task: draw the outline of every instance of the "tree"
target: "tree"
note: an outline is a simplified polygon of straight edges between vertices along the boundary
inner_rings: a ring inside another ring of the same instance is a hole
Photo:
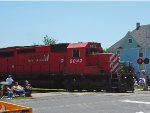
[[[38,43],[34,42],[33,42],[32,46],[35,46],[40,45],[38,41]]]
[[[46,36],[44,36],[43,42],[45,45],[49,45],[56,44],[57,40],[53,38],[48,36],[47,34]]]
[[[103,49],[104,54],[105,53],[109,53],[109,52],[108,48],[104,48],[106,49]]]

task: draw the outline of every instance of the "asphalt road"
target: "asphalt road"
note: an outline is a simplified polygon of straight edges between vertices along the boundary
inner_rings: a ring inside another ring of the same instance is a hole
[[[110,93],[98,92],[100,93],[92,92],[94,93],[89,92],[79,93],[57,92],[33,94],[33,99],[19,100],[8,100],[11,102],[16,104],[28,106],[33,108],[33,113],[150,113],[150,91],[138,91],[134,93]]]

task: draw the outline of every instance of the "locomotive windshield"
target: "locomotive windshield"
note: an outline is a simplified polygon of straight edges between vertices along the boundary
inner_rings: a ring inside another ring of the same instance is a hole
[[[96,48],[87,48],[86,50],[86,54],[94,54],[99,53],[99,50]]]
[[[102,53],[102,49],[100,43],[96,44],[92,44],[86,49],[86,53],[87,55],[92,54]]]

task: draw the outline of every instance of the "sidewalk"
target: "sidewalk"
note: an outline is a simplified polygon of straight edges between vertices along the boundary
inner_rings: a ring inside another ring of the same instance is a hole
[[[140,89],[136,89],[134,93],[115,93],[101,92],[71,92],[73,93],[67,92],[48,92],[44,93],[36,92],[32,93],[32,97],[35,98],[42,97],[53,96],[62,95],[71,94],[80,95],[93,94],[96,95],[94,94],[98,95],[96,94],[100,95],[103,94],[101,95],[106,94],[112,94],[116,95],[121,94],[134,94],[132,95],[137,94],[150,94],[150,88],[148,91],[144,91]]]
[[[32,93],[32,97],[34,98],[41,97],[51,96],[58,95],[62,95],[64,93],[60,92],[49,92],[45,93]]]

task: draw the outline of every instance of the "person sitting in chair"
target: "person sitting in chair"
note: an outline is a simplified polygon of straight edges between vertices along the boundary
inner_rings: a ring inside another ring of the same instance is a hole
[[[17,83],[19,82],[14,82],[16,83],[12,86],[12,90],[17,94],[20,96],[25,96],[25,92],[22,86]]]
[[[29,85],[29,82],[26,80],[23,87],[24,87],[26,97],[27,96],[31,96],[32,91],[32,87],[30,83]]]
[[[7,89],[5,89],[8,97],[8,99],[12,99],[13,95],[13,93],[12,89],[9,88],[9,86],[4,87]]]

